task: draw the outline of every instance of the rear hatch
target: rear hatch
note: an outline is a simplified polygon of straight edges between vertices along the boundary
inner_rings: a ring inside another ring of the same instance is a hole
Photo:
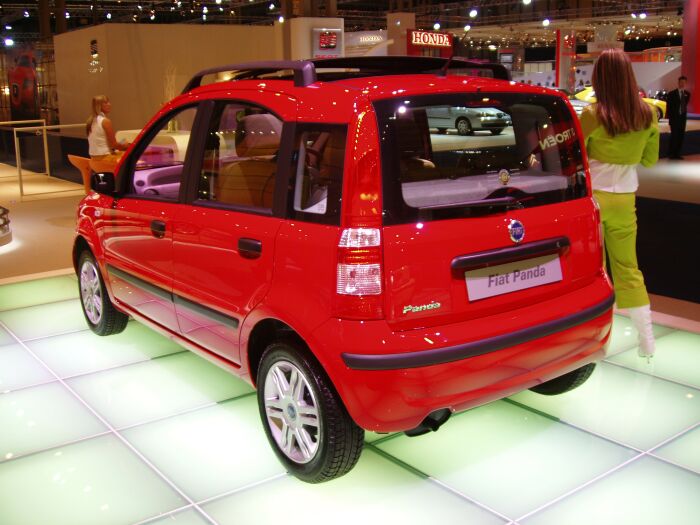
[[[539,301],[559,297],[592,282],[600,274],[601,258],[597,215],[594,204],[587,192],[585,169],[575,117],[564,99],[555,95],[483,92],[406,97],[375,102],[381,136],[384,215],[383,239],[385,282],[385,313],[387,321],[397,330],[431,326],[462,321],[517,310]],[[487,130],[461,135],[457,121],[435,127],[433,115],[460,115],[472,110],[502,112],[511,125],[496,133]],[[559,312],[545,312],[537,322],[576,311],[581,306],[563,303]]]

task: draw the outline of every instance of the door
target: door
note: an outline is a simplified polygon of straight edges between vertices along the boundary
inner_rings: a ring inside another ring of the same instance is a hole
[[[172,299],[172,284],[173,264],[172,260],[173,220],[180,206],[180,187],[184,177],[186,156],[196,107],[192,106],[174,112],[158,122],[125,161],[119,175],[125,179],[122,183],[123,196],[115,200],[112,210],[106,210],[102,234],[107,274],[113,295],[117,300],[165,328],[174,331],[179,330]]]
[[[173,237],[174,280],[173,285],[175,309],[182,334],[192,342],[233,362],[238,363],[239,328],[245,317],[264,297],[272,280],[276,236],[282,220],[273,214],[273,203],[277,186],[278,158],[289,157],[279,154],[283,127],[282,120],[272,113],[258,106],[240,102],[219,102],[214,106],[206,135],[200,173],[196,176],[196,194],[192,204],[180,210],[176,218]]]

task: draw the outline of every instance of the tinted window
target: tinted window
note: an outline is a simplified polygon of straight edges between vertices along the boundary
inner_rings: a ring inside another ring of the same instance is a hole
[[[572,116],[563,100],[557,97],[542,95],[477,93],[471,94],[406,98],[376,102],[381,138],[385,212],[385,222],[389,224],[425,220],[481,215],[501,212],[507,208],[522,208],[554,203],[585,196],[586,188],[581,151]]]
[[[268,209],[272,208],[275,184],[277,160],[282,131],[282,121],[273,114],[261,108],[237,102],[221,104],[216,108],[207,133],[202,170],[200,174],[197,199],[225,204]]]
[[[291,208],[294,216],[298,219],[326,223],[338,223],[340,211],[340,196],[345,152],[346,130],[344,126],[309,125],[301,124],[297,128],[294,145],[296,153],[293,158],[292,175],[293,196]]]

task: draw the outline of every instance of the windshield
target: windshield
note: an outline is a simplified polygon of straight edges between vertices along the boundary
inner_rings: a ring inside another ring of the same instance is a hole
[[[549,95],[478,93],[416,97],[375,102],[380,128],[385,211],[385,224],[499,213],[508,208],[524,208],[561,202],[586,196],[585,176],[580,145],[572,114],[562,98]]]

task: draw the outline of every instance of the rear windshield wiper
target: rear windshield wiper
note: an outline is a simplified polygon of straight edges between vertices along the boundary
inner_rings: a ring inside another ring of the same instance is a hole
[[[518,199],[508,196],[496,198],[464,201],[452,203],[440,204],[418,207],[419,210],[441,209],[448,208],[502,208],[507,210],[510,209],[521,209],[525,207]]]

